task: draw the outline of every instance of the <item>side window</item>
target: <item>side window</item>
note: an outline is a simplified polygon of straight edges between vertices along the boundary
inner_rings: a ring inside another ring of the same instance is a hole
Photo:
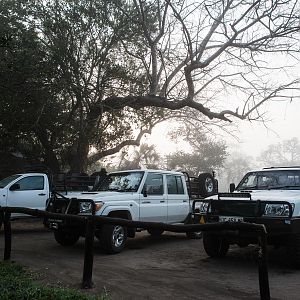
[[[168,194],[184,194],[184,190],[181,176],[175,175],[167,175],[167,180]]]
[[[148,195],[163,195],[163,178],[162,174],[149,173],[147,176],[146,183],[145,181],[146,190]]]
[[[184,189],[182,181],[182,177],[180,176],[176,176],[177,189],[177,193],[180,194],[184,194]]]
[[[30,176],[32,177],[28,177],[21,179],[17,182],[16,183],[20,185],[20,190],[43,190],[44,188],[44,177],[42,176]]]

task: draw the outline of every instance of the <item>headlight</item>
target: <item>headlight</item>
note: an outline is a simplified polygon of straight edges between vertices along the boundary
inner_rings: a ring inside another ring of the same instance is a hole
[[[80,202],[80,208],[79,212],[82,213],[92,213],[92,203],[90,202]]]
[[[266,216],[289,216],[290,214],[290,209],[288,204],[266,204],[264,214]],[[294,207],[294,204],[292,204],[292,211]]]
[[[208,210],[209,204],[209,202],[199,202],[199,207],[198,207],[199,209],[199,213],[202,214],[206,214]]]
[[[101,202],[97,202],[95,205],[95,211],[99,211],[102,207],[104,204],[104,202],[100,201]]]

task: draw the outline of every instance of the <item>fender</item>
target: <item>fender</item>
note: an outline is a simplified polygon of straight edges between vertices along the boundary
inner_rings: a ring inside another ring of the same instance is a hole
[[[104,209],[99,212],[96,213],[96,215],[107,216],[111,213],[113,212],[120,211],[127,211],[131,217],[132,220],[139,220],[139,218],[138,213],[134,211],[133,206],[125,205],[108,205],[104,207]]]

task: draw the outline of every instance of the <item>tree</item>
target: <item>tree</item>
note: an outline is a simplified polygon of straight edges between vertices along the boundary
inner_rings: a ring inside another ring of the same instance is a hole
[[[183,138],[191,147],[191,152],[178,151],[166,156],[167,166],[170,169],[180,169],[187,172],[191,175],[197,176],[202,172],[209,172],[214,171],[221,168],[225,159],[227,154],[226,150],[226,146],[223,141],[219,141],[208,136],[209,135],[199,128],[195,126],[189,125],[180,126],[180,127],[171,133],[171,139],[178,141],[179,138]]]
[[[220,171],[217,177],[219,181],[219,190],[226,192],[230,189],[229,188],[230,183],[238,184],[241,180],[245,174],[255,167],[254,162],[256,162],[253,157],[246,155],[241,152],[233,152],[225,159],[223,167]]]
[[[294,137],[294,138],[288,140],[284,140],[280,143],[274,144],[269,145],[267,149],[260,154],[259,159],[265,167],[272,166],[296,166],[300,165],[300,144],[298,138]]]
[[[149,145],[145,143],[144,143],[140,145],[139,149],[136,149],[131,152],[129,148],[127,151],[122,151],[120,154],[120,158],[118,163],[117,164],[117,169],[121,170],[132,169],[138,169],[142,168],[153,169],[159,168],[160,162],[160,156],[156,150],[154,145]]]
[[[131,63],[124,67],[120,52],[117,48],[119,42],[116,34],[109,35],[104,31],[114,31],[122,36],[130,24],[126,28],[115,23],[113,28],[109,21],[110,10],[114,10],[112,2],[109,7],[108,2],[88,1],[62,3],[54,2],[39,4],[30,1],[23,6],[18,3],[2,3],[9,7],[3,25],[3,38],[10,36],[1,49],[5,57],[2,78],[7,79],[3,85],[2,107],[10,107],[2,116],[5,121],[2,125],[3,137],[9,131],[8,141],[24,154],[39,157],[56,170],[67,165],[73,171],[83,171],[90,164],[105,156],[115,153],[127,145],[138,145],[143,135],[150,132],[153,125],[164,117],[160,109],[145,108],[137,111],[130,108],[119,110],[112,107],[101,105],[102,97],[110,94],[111,85],[118,86],[114,92],[132,89],[137,91],[142,88],[142,75],[132,77]],[[17,73],[21,73],[23,77],[15,84],[10,81]],[[17,21],[11,18],[11,8],[18,16]],[[27,93],[19,93],[20,85]],[[89,156],[91,147],[97,150]],[[19,54],[20,61],[15,59],[15,53]],[[34,80],[37,75],[44,80]],[[15,134],[9,129],[13,124]],[[8,88],[12,91],[13,95],[7,93]],[[139,134],[132,133],[140,128]],[[30,71],[22,73],[22,68]],[[10,116],[14,117],[14,122],[10,121]],[[13,31],[16,23],[18,30]],[[35,55],[43,51],[43,55]],[[32,96],[31,90],[36,92]]]
[[[54,136],[55,132],[55,123],[62,117],[60,112],[64,109],[64,104],[57,101],[56,93],[54,89],[50,90],[47,83],[53,76],[51,73],[51,67],[45,59],[46,53],[34,29],[30,27],[28,28],[19,20],[19,16],[11,13],[10,6],[3,2],[1,6],[0,24],[0,101],[1,109],[0,113],[1,125],[0,129],[1,147],[2,151],[10,152],[19,151],[27,157],[35,160],[44,159],[47,165],[51,165],[54,170],[59,170],[59,164],[57,160],[55,151],[57,144],[52,140],[46,140],[46,130],[51,131]],[[42,141],[42,148],[39,142]]]
[[[187,108],[198,111],[206,117],[227,122],[233,117],[241,119],[258,119],[262,117],[259,109],[266,101],[297,97],[296,90],[299,86],[299,79],[280,78],[277,83],[270,77],[281,65],[267,61],[271,53],[279,58],[281,54],[297,58],[298,53],[299,11],[299,1],[275,1],[214,0],[190,2],[186,1],[154,0],[150,1],[134,0],[130,2],[121,0],[101,1],[92,0],[66,1],[49,0],[45,1],[5,1],[0,4],[9,8],[3,18],[16,17],[25,30],[31,29],[35,34],[45,54],[39,62],[48,62],[49,74],[41,84],[50,94],[46,97],[37,97],[49,104],[55,103],[58,107],[49,121],[44,122],[45,109],[35,120],[37,130],[28,130],[25,135],[27,145],[32,140],[40,147],[46,156],[50,153],[60,160],[60,165],[67,163],[72,170],[82,171],[90,164],[107,155],[115,153],[127,145],[138,145],[144,133],[149,132],[156,123],[174,115],[173,111],[181,111]],[[238,99],[235,106],[226,103],[225,99],[234,97]],[[52,110],[52,105],[40,106]],[[91,147],[96,150],[89,156]],[[0,40],[5,36],[5,29]]]

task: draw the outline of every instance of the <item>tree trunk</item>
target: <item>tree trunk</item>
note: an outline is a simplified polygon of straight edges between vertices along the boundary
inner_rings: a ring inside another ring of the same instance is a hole
[[[60,165],[56,155],[55,154],[52,149],[45,149],[45,156],[44,161],[47,167],[49,167],[53,173],[59,173],[60,171]]]
[[[59,161],[56,154],[55,153],[53,148],[53,144],[50,142],[47,133],[47,131],[43,128],[40,127],[35,129],[35,133],[38,138],[44,149],[44,162],[47,167],[54,173],[56,173],[60,172],[60,166]]]
[[[85,173],[87,169],[88,158],[89,148],[89,144],[88,137],[83,138],[83,136],[80,140],[80,138],[78,139],[76,144],[73,144],[69,154],[68,159],[70,170],[70,172],[75,173]]]

